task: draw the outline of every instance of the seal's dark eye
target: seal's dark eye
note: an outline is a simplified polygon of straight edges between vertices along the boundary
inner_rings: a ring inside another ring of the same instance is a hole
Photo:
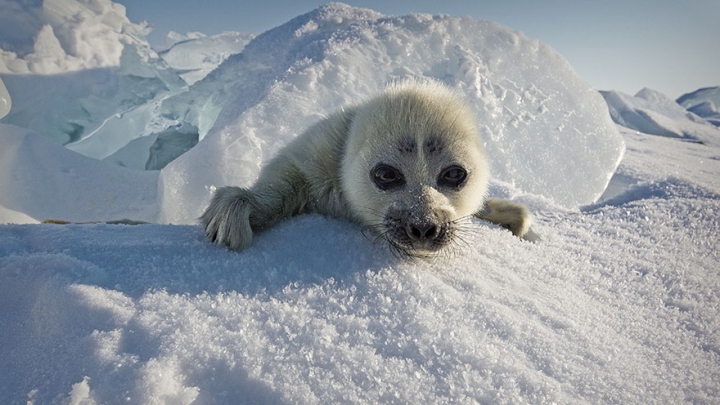
[[[454,165],[447,168],[442,171],[438,178],[438,185],[447,187],[456,188],[460,188],[464,183],[467,177],[467,172],[461,167],[457,165]]]
[[[375,166],[371,173],[371,176],[376,186],[382,190],[386,190],[401,187],[405,184],[405,179],[401,172],[391,166],[382,163]]]

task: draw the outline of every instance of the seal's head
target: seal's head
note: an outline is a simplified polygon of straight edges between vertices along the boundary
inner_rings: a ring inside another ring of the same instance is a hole
[[[431,256],[453,241],[459,229],[459,223],[478,211],[482,206],[488,183],[488,167],[473,113],[456,93],[446,87],[432,82],[421,84],[411,82],[393,86],[374,99],[358,108],[352,123],[341,168],[342,189],[358,220],[384,238],[399,254],[411,256]]]

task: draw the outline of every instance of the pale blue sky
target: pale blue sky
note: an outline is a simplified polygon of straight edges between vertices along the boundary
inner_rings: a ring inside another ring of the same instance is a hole
[[[560,52],[584,79],[599,90],[618,90],[632,94],[644,87],[656,89],[673,98],[701,87],[720,85],[720,0],[608,0],[604,1],[568,0],[534,1],[506,0],[471,1],[467,0],[383,0],[347,0],[346,4],[373,9],[387,15],[403,15],[415,12],[460,16],[465,14],[477,19],[495,21],[524,32],[528,36],[545,42]],[[170,2],[157,0],[115,0],[126,6],[128,16],[133,22],[148,21],[156,28],[149,38],[154,45],[161,44],[165,33],[171,30],[182,33],[193,31],[214,34],[224,31],[263,32],[311,10],[326,2],[309,0],[202,0],[174,0]]]

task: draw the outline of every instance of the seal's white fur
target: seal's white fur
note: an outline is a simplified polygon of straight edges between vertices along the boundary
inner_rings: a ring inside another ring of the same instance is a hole
[[[473,215],[504,226],[522,238],[527,230],[530,216],[523,206],[500,199],[485,199],[488,181],[488,166],[473,114],[455,92],[438,83],[409,81],[390,86],[386,91],[365,103],[342,110],[314,125],[287,146],[261,171],[258,181],[249,189],[225,187],[218,190],[200,220],[210,238],[216,243],[237,250],[247,248],[254,232],[266,229],[286,217],[311,212],[348,219],[375,231],[401,253],[409,255],[424,255],[437,251],[452,241],[458,229],[458,223]],[[401,179],[384,189],[378,185],[377,173],[388,174]],[[444,181],[446,175],[453,181],[464,175],[460,184]]]

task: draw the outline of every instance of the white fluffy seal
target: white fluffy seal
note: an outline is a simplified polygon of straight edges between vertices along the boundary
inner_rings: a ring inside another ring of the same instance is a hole
[[[520,237],[524,236],[529,226],[529,214],[524,206],[501,199],[485,199],[489,175],[487,162],[474,116],[458,94],[439,83],[410,81],[389,86],[384,92],[365,103],[339,111],[309,128],[281,151],[261,172],[258,180],[251,188],[225,187],[217,190],[200,220],[209,238],[214,242],[234,250],[244,250],[251,242],[253,233],[267,229],[286,217],[313,212],[349,220],[359,224],[387,242],[393,250],[404,256],[431,256],[452,243],[470,217],[474,216],[501,225]]]

